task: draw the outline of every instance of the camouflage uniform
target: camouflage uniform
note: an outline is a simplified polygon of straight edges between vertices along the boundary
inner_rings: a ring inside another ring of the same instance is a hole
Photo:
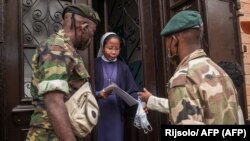
[[[169,112],[171,122],[174,124],[205,124],[209,125],[214,124],[239,124],[238,115],[237,116],[238,103],[237,92],[230,77],[218,66],[210,59],[202,49],[198,49],[182,59],[169,83],[168,95],[168,99],[158,98],[154,96],[150,96],[147,103],[148,108],[162,112]],[[173,34],[182,32],[188,29],[194,29],[202,31],[203,22],[201,16],[198,11],[188,10],[182,10],[172,17],[161,32],[161,35],[165,37],[169,37]]]
[[[65,95],[65,101],[84,83],[89,76],[88,72],[85,68],[84,63],[80,55],[76,51],[70,39],[64,37],[64,30],[60,30],[59,32],[50,36],[47,41],[41,44],[41,46],[37,48],[32,60],[32,67],[33,71],[32,82],[32,88],[31,92],[33,97],[33,103],[35,107],[35,111],[32,115],[30,123],[31,128],[30,129],[26,140],[29,141],[39,140],[54,141],[59,140],[55,134],[49,121],[47,113],[45,109],[44,100],[44,94],[48,92],[57,90],[63,92]]]
[[[237,92],[234,86],[232,81],[227,74],[210,59],[206,56],[205,52],[201,49],[195,51],[188,56],[183,59],[179,65],[175,73],[171,79],[170,78],[168,95],[169,101],[170,118],[173,124],[198,124],[196,123],[212,125],[213,124],[238,124],[237,109],[238,102],[237,101]]]

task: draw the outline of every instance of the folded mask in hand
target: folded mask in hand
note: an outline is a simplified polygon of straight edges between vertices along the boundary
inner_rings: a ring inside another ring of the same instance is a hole
[[[143,129],[145,134],[146,134],[150,131],[152,131],[152,128],[150,124],[147,119],[147,116],[144,110],[142,104],[142,102],[139,98],[138,100],[138,105],[137,110],[134,121],[134,126],[138,128],[139,129]]]

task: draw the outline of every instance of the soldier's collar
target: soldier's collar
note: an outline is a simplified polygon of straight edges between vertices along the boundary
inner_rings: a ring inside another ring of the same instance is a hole
[[[69,45],[73,45],[70,39],[70,38],[65,36],[65,32],[62,28],[61,30],[59,30],[56,34],[65,40],[65,42],[69,44]]]

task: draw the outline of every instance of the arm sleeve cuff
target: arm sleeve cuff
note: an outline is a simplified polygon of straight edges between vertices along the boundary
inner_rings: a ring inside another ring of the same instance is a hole
[[[67,94],[69,93],[69,87],[67,82],[63,80],[51,80],[49,81],[42,81],[42,82],[38,84],[38,95],[41,95],[48,92],[57,90],[60,91],[61,91]]]
[[[191,120],[193,119],[189,119],[185,120],[180,121],[182,122],[177,123],[177,125],[205,125],[205,123],[199,121]]]
[[[168,99],[163,98],[159,98],[155,96],[151,95],[148,100],[147,102],[147,106],[149,109],[158,111],[164,113],[169,113],[169,106]]]

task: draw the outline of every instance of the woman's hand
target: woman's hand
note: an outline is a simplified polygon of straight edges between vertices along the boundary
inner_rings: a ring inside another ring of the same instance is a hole
[[[100,98],[105,99],[111,94],[112,94],[112,91],[114,90],[110,90],[106,91],[105,89],[103,89],[100,94]]]

